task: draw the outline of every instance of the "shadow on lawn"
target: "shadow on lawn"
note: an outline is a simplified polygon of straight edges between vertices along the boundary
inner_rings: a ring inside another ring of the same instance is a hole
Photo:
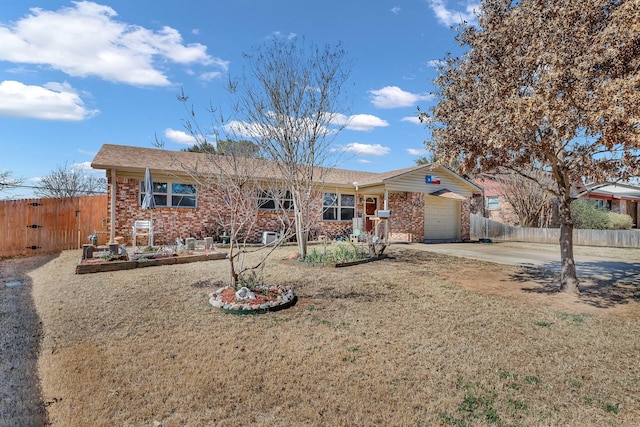
[[[631,261],[627,262],[604,261],[578,263],[577,267],[581,293],[579,298],[581,302],[599,308],[607,308],[631,302],[640,302],[640,262]],[[534,282],[539,286],[523,288],[524,292],[550,294],[559,292],[560,262],[552,262],[540,267],[527,267],[512,275],[511,279],[519,283]]]
[[[27,274],[56,258],[60,254],[0,259],[0,316],[3,330],[0,339],[0,421],[0,425],[47,425],[47,415],[38,378],[37,365],[42,336],[41,322],[36,310],[32,294],[32,281]]]

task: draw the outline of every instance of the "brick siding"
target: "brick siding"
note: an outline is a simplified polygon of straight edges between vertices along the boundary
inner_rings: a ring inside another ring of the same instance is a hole
[[[195,237],[201,239],[207,236],[219,237],[223,231],[216,223],[212,212],[223,204],[213,194],[201,191],[197,196],[197,208],[160,207],[150,211],[145,211],[140,208],[139,197],[140,180],[128,178],[118,178],[116,198],[117,214],[115,228],[115,235],[124,237],[126,243],[131,244],[133,223],[137,220],[153,219],[155,244],[172,243],[178,238]],[[392,211],[392,216],[389,222],[389,239],[399,241],[422,242],[424,238],[424,197],[423,193],[389,192],[389,207]],[[315,239],[322,234],[330,239],[349,236],[352,232],[352,221],[321,221],[321,197],[314,198],[318,204],[312,210],[312,217],[315,219],[311,225],[310,238]],[[248,242],[260,242],[264,231],[280,232],[282,227],[279,212],[262,210],[257,213],[256,221],[248,236]],[[470,204],[468,200],[461,203],[461,238],[465,240],[470,238]],[[358,212],[364,212],[364,206],[361,202],[357,207]]]
[[[389,192],[389,206],[392,211],[392,215],[389,226],[389,239],[393,240],[413,242],[422,242],[424,238],[424,195],[421,193]]]
[[[471,201],[469,199],[461,201],[461,205],[460,214],[461,216],[460,221],[461,227],[460,234],[460,238],[462,241],[466,241],[470,240],[470,231],[471,227],[470,223]]]

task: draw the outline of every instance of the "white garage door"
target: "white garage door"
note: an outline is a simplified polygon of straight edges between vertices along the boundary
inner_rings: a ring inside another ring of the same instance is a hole
[[[424,223],[425,227],[425,240],[456,240],[460,238],[460,201],[453,199],[437,196],[425,195]]]

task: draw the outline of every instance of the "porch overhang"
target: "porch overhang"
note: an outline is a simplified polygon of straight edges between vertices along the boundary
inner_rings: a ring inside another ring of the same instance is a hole
[[[458,200],[464,200],[468,199],[464,196],[454,192],[446,188],[441,189],[428,194],[435,196],[441,197]]]

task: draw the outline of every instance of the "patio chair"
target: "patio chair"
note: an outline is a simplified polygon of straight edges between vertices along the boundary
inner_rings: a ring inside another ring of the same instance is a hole
[[[134,224],[132,232],[132,245],[134,248],[137,247],[136,243],[137,237],[148,237],[149,246],[153,246],[153,228],[152,221],[148,220],[136,220]]]

